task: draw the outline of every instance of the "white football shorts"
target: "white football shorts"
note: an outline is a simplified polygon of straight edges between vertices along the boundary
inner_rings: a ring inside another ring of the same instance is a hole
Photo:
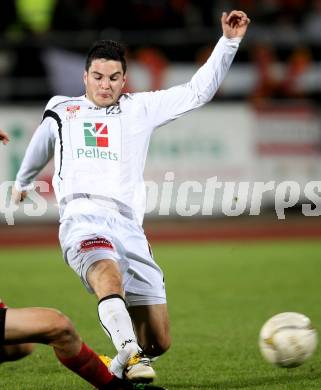
[[[93,292],[88,283],[86,276],[88,268],[97,261],[104,259],[114,260],[118,263],[123,277],[123,284],[127,305],[131,306],[161,304],[166,303],[166,295],[163,272],[153,259],[150,248],[142,227],[134,221],[115,212],[111,211],[110,215],[106,217],[89,215],[74,215],[62,220],[59,231],[59,238],[65,261],[80,277],[89,292]]]

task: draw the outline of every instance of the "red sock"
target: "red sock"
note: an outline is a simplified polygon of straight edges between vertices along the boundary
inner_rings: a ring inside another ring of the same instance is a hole
[[[61,363],[71,370],[76,373],[91,384],[97,388],[98,388],[110,382],[114,379],[114,375],[110,373],[108,369],[100,359],[97,354],[93,351],[84,343],[83,344],[79,354],[74,357],[68,358],[61,358],[56,354]]]

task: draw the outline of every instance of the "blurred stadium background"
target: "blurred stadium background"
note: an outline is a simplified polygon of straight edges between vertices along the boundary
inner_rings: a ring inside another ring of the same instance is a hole
[[[225,239],[229,237],[257,236],[320,237],[319,217],[303,217],[300,205],[305,199],[304,187],[307,182],[321,179],[321,143],[320,108],[321,86],[321,0],[266,0],[258,2],[251,0],[220,1],[204,0],[126,0],[119,2],[96,0],[15,0],[3,2],[0,15],[0,126],[10,133],[11,143],[0,152],[0,183],[14,179],[28,142],[40,119],[47,100],[55,94],[75,96],[83,93],[82,76],[86,51],[94,40],[102,38],[120,40],[126,44],[129,63],[129,79],[126,91],[139,91],[164,88],[187,81],[200,64],[204,62],[221,34],[220,15],[223,10],[242,9],[248,13],[252,21],[250,28],[227,77],[212,103],[200,110],[175,122],[156,133],[151,145],[146,171],[146,180],[157,182],[159,191],[151,201],[146,220],[146,229],[152,238],[174,238],[173,231],[181,238]],[[266,183],[271,180],[279,183],[288,180],[299,182],[301,190],[298,204],[286,213],[286,220],[278,221],[273,211],[275,191],[268,191],[263,198],[261,216],[248,219],[250,195],[245,209],[239,217],[224,218],[221,206],[224,198],[239,199],[247,195],[217,191],[213,205],[199,221],[195,232],[195,218],[203,212],[194,210],[193,205],[204,206],[205,181],[215,175],[220,182],[262,181]],[[15,213],[15,226],[8,229],[4,212],[8,204],[7,186],[3,184],[0,210],[1,246],[19,241],[28,243],[31,237],[56,243],[56,234],[49,234],[58,217],[51,190],[45,197],[50,202],[44,217],[28,217],[21,209]],[[188,203],[180,205],[179,186],[186,181],[198,181],[198,185],[192,186],[187,193]],[[53,165],[48,165],[39,178],[49,183]],[[30,228],[29,224],[46,224],[48,232],[42,227],[37,235]],[[316,188],[312,188],[315,197],[320,203]],[[165,211],[158,212],[161,201]],[[314,210],[318,215],[318,206],[312,203]],[[174,219],[166,217],[166,208]],[[183,214],[195,217],[176,218]]]

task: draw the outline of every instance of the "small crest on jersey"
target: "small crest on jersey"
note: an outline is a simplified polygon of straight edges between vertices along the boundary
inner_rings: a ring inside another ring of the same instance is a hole
[[[93,238],[81,241],[80,246],[80,252],[84,252],[96,249],[107,249],[114,250],[114,247],[112,243],[108,240],[103,237],[95,237]]]
[[[67,119],[76,118],[77,112],[80,111],[80,105],[73,105],[71,106],[67,106],[66,110],[67,112]]]

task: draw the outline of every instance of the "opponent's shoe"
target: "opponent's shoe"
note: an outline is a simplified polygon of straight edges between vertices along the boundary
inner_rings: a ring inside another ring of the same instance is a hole
[[[113,380],[109,383],[99,389],[100,390],[166,390],[165,388],[145,383],[141,383],[131,382],[127,380],[120,379],[115,376]],[[105,355],[100,355],[99,357],[104,364],[109,368],[111,364],[112,360],[111,358]]]
[[[156,374],[150,363],[150,359],[146,357],[141,353],[136,353],[128,360],[127,365],[124,370],[124,377],[131,382],[148,383],[152,382],[156,376]]]
[[[111,382],[110,382],[102,387],[99,388],[99,390],[167,390],[163,387],[157,386],[149,384],[139,383],[135,383],[129,382],[125,380],[121,380],[117,378],[116,378]]]
[[[140,383],[132,383],[129,385],[133,386],[125,390],[167,390],[163,387],[157,386],[155,385]]]

